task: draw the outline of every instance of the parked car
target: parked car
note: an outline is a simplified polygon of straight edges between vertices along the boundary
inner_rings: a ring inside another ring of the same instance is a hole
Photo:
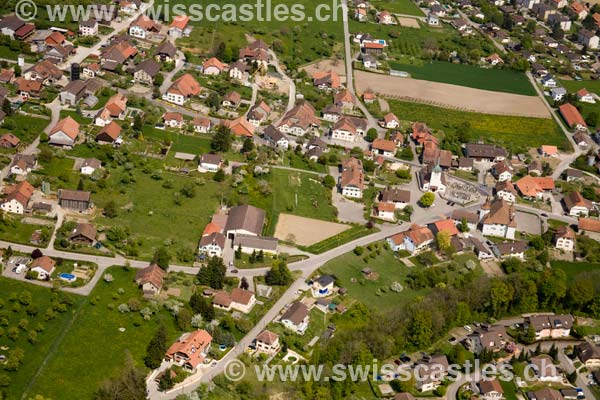
[[[463,328],[467,331],[470,332],[474,331],[473,330],[469,325],[465,325]]]

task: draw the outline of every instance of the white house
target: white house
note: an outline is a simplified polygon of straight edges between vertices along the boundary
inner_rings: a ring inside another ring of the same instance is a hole
[[[579,192],[575,191],[570,193],[563,198],[563,202],[570,216],[578,217],[579,216],[587,217],[590,211],[594,207],[591,201],[584,198]]]
[[[217,257],[222,257],[222,253],[224,249],[225,245],[225,236],[221,233],[217,232],[213,232],[202,237],[199,244],[199,253],[204,254],[210,257],[216,256]]]
[[[490,203],[489,198],[482,206],[480,210],[480,214],[482,218],[482,231],[484,236],[490,236],[503,237],[509,239],[514,239],[517,226],[515,215],[515,210],[514,205],[510,204],[502,199],[497,199]]]
[[[79,35],[82,36],[97,36],[98,34],[98,23],[94,18],[83,21],[82,20],[79,24]]]
[[[556,249],[570,252],[574,250],[575,244],[575,232],[568,226],[559,226],[555,231],[553,238],[553,243]]]
[[[329,296],[333,293],[334,287],[334,277],[330,275],[321,275],[320,277],[314,280],[311,288],[311,292],[313,297],[325,297]]]
[[[432,231],[426,227],[413,224],[407,231],[401,232],[392,236],[387,238],[386,240],[393,251],[406,250],[411,254],[415,254],[429,247],[434,241],[434,236]]]
[[[544,88],[554,88],[557,86],[557,82],[555,78],[552,75],[548,74],[546,75],[545,75],[541,78],[541,82]]]
[[[273,355],[277,353],[280,349],[280,343],[278,335],[268,330],[264,330],[257,336],[255,341],[256,351],[260,353],[264,353],[268,355]]]
[[[306,305],[300,302],[296,302],[292,304],[282,316],[280,320],[284,327],[300,335],[304,334],[308,326],[309,322],[309,311]]]
[[[562,101],[566,95],[567,93],[566,89],[561,87],[556,87],[551,89],[551,98],[555,101]]]
[[[256,303],[256,298],[254,292],[235,287],[230,294],[223,291],[217,292],[213,298],[213,307],[227,311],[235,310],[245,314],[249,313]]]
[[[502,387],[497,379],[487,379],[481,381],[477,384],[479,391],[484,400],[499,400],[503,398],[504,392]]]
[[[80,173],[84,175],[91,175],[97,170],[101,168],[101,161],[97,159],[93,158],[89,158],[84,160],[80,168]]]
[[[343,170],[340,178],[339,185],[343,196],[353,198],[362,198],[362,194],[364,187],[364,177],[362,163],[359,159],[351,158],[342,163]]]
[[[390,221],[395,221],[396,219],[395,215],[396,207],[394,203],[380,202],[376,204],[376,214],[378,218]]]
[[[56,263],[54,260],[47,256],[43,256],[33,260],[33,261],[30,267],[30,271],[38,273],[37,279],[41,280],[45,280],[49,279],[54,271]]]
[[[593,104],[596,102],[594,97],[592,93],[591,93],[584,88],[583,88],[576,92],[577,100],[581,102],[589,103]]]
[[[389,113],[383,117],[383,127],[389,129],[395,129],[399,127],[400,123],[398,118],[392,113]]]
[[[217,172],[221,168],[222,164],[222,160],[220,156],[213,154],[205,154],[201,156],[199,163],[199,172]]]

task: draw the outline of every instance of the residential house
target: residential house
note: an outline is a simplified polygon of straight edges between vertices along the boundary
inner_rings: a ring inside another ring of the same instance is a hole
[[[398,118],[392,113],[389,113],[384,116],[382,125],[384,128],[391,129],[396,129],[400,126],[400,122]]]
[[[475,231],[479,222],[479,218],[477,214],[472,212],[467,211],[463,209],[457,209],[452,212],[451,218],[454,222],[454,224],[458,226],[458,225],[462,224],[463,220],[466,221],[467,226],[470,231]]]
[[[277,353],[280,349],[280,344],[278,335],[268,330],[264,330],[256,337],[255,341],[256,351],[259,353],[263,353],[271,356]]]
[[[223,120],[223,125],[229,128],[233,134],[239,137],[252,137],[256,129],[256,127],[249,122],[244,116],[240,116],[234,120]]]
[[[417,362],[418,368],[415,369],[416,377],[416,389],[421,392],[427,392],[435,390],[441,385],[445,377],[448,373],[449,365],[447,358],[443,355],[434,355],[434,356],[426,358]]]
[[[120,66],[123,66],[128,60],[132,60],[138,53],[137,49],[130,44],[127,40],[122,40],[105,48],[101,53],[100,60],[102,68],[108,71],[118,72]]]
[[[192,120],[191,126],[192,125],[194,129],[194,132],[199,133],[209,133],[210,130],[212,125],[210,118],[202,117],[197,117]]]
[[[260,67],[265,67],[271,59],[269,51],[269,47],[266,43],[261,40],[256,40],[246,47],[240,50],[239,55],[239,60],[241,61],[250,62]]]
[[[387,187],[380,193],[379,201],[385,203],[392,203],[395,209],[403,209],[410,203],[411,195],[411,191],[397,188],[393,188]]]
[[[136,20],[132,22],[129,28],[129,35],[138,39],[144,40],[149,39],[156,33],[160,32],[161,28],[161,25],[144,14],[141,14]]]
[[[135,277],[135,281],[138,285],[142,287],[144,295],[150,297],[159,295],[163,285],[163,280],[166,273],[160,266],[152,262],[148,267],[138,270]]]
[[[104,74],[99,64],[95,63],[91,63],[86,65],[85,65],[82,70],[82,77],[85,78],[94,78],[97,76],[101,76]]]
[[[15,148],[21,143],[20,139],[13,134],[11,133],[7,133],[0,136],[0,148],[4,148],[7,149],[11,148]]]
[[[362,161],[353,157],[342,162],[342,171],[339,183],[340,190],[343,196],[353,198],[362,198],[364,187],[364,178]]]
[[[393,141],[389,140],[382,139],[376,138],[372,143],[371,148],[374,154],[382,155],[386,157],[393,157],[396,152],[396,145]]]
[[[11,175],[15,175],[26,176],[30,172],[37,167],[37,158],[33,155],[20,154],[16,154],[13,158],[11,165],[10,163],[9,171]]]
[[[63,208],[81,212],[89,209],[91,204],[91,193],[86,191],[81,191],[62,189],[58,189],[58,204]]]
[[[312,281],[311,292],[313,297],[317,298],[320,297],[327,297],[333,295],[335,279],[332,275],[322,275]]]
[[[553,243],[556,249],[570,252],[574,250],[575,244],[575,233],[573,229],[568,226],[558,226],[553,235]]]
[[[295,136],[302,136],[321,125],[321,121],[316,116],[314,107],[306,101],[301,104],[298,104],[285,114],[283,118],[277,127],[282,133],[291,134]]]
[[[182,106],[191,98],[198,95],[201,90],[201,86],[191,74],[186,73],[173,82],[169,89],[162,96],[163,100]]]
[[[488,199],[482,206],[480,211],[482,226],[482,232],[484,236],[490,236],[503,237],[509,239],[514,239],[517,226],[517,223],[515,217],[515,210],[514,205],[509,203],[502,199],[497,199],[491,202]]]
[[[472,350],[475,354],[479,354],[485,351],[493,353],[496,353],[505,349],[507,344],[509,343],[510,337],[507,333],[505,327],[501,325],[482,325],[481,327],[476,329],[476,331],[467,336],[467,342],[470,350]]]
[[[578,101],[588,103],[595,104],[595,99],[592,93],[591,93],[584,88],[582,88],[576,92],[577,99]]]
[[[533,74],[539,77],[542,77],[548,75],[548,68],[538,63],[533,63],[531,67],[532,71]]]
[[[360,58],[362,62],[364,68],[369,69],[376,69],[378,65],[376,57],[370,54],[361,54]]]
[[[100,144],[120,144],[122,141],[120,133],[121,133],[121,128],[119,124],[112,120],[109,124],[103,126],[103,127],[94,140]]]
[[[440,20],[438,14],[430,11],[427,15],[426,21],[429,26],[439,26],[440,22]]]
[[[396,23],[395,19],[391,13],[385,10],[380,12],[377,15],[377,20],[380,24],[387,25],[396,24]]]
[[[527,242],[523,241],[518,241],[514,242],[506,242],[497,244],[493,249],[498,257],[498,258],[503,259],[514,257],[519,259],[524,260],[525,252],[528,247]]]
[[[470,240],[473,245],[473,249],[475,254],[477,255],[479,260],[484,260],[493,259],[494,255],[493,251],[489,249],[486,245],[476,238],[471,236]]]
[[[497,182],[494,190],[497,197],[506,201],[510,203],[515,203],[517,196],[517,191],[513,184],[510,180],[501,181]]]
[[[174,44],[167,40],[165,40],[157,47],[154,54],[155,56],[155,60],[160,63],[170,63],[176,60],[177,49]]]
[[[18,15],[8,15],[0,20],[0,33],[3,35],[10,36],[10,38],[14,40],[18,40],[20,35],[16,34],[26,26],[26,22],[20,19]]]
[[[35,190],[33,186],[26,181],[23,181],[17,184],[5,187],[4,192],[5,196],[0,201],[0,209],[5,212],[23,215],[28,208],[29,202]]]
[[[600,43],[600,39],[595,33],[595,31],[591,31],[586,29],[580,29],[578,33],[578,42],[588,48],[593,50],[598,48]],[[572,4],[580,4],[575,2]]]
[[[199,172],[217,172],[222,166],[223,162],[220,156],[215,154],[204,154],[200,157],[199,164]]]
[[[97,36],[98,34],[98,21],[95,19],[91,18],[89,19],[80,21],[79,26],[79,35],[84,37],[89,36]]]
[[[269,115],[271,112],[271,108],[265,101],[260,101],[260,103],[254,106],[248,113],[247,118],[250,123],[257,127],[258,127],[264,122],[268,119]]]
[[[595,240],[600,241],[600,221],[595,219],[587,218],[579,218],[578,223],[578,231],[580,234],[584,234],[589,237]]]
[[[221,62],[221,61],[214,57],[207,59],[202,65],[203,73],[203,74],[208,75],[218,75],[224,71],[226,67],[226,65]]]
[[[575,346],[575,353],[579,359],[585,366],[588,370],[593,369],[600,367],[600,346],[593,344],[589,342],[585,342]]]
[[[197,370],[198,365],[202,364],[208,354],[212,340],[212,336],[205,330],[197,330],[193,332],[184,334],[173,344],[168,348],[165,359],[183,367],[185,369],[193,373]]]
[[[493,66],[499,65],[504,63],[503,59],[496,53],[494,53],[484,59],[489,64]]]
[[[332,128],[331,138],[335,140],[349,141],[351,142],[355,141],[357,137],[364,135],[366,130],[367,125],[367,121],[362,118],[347,116],[342,116],[334,125]]]
[[[515,182],[515,185],[523,198],[528,199],[538,200],[542,198],[544,193],[553,191],[555,188],[554,180],[550,177],[534,177],[527,175]]]
[[[168,30],[168,35],[172,38],[176,39],[180,38],[184,36],[188,36],[191,32],[191,28],[188,26],[190,21],[190,17],[183,15],[178,15],[174,17],[172,22]]]
[[[557,146],[549,145],[542,145],[540,148],[540,154],[544,157],[558,157],[558,150]]]
[[[396,212],[395,204],[386,202],[380,202],[375,205],[375,213],[376,217],[385,220],[392,221],[396,221],[395,210]]]
[[[182,114],[177,112],[166,112],[162,117],[163,122],[165,126],[172,128],[182,129],[184,125],[184,119]]]
[[[567,93],[566,89],[562,87],[554,87],[556,88],[552,88],[550,92],[552,100],[556,102],[562,101],[565,97]]]
[[[15,78],[15,74],[13,69],[0,69],[0,83],[9,84],[13,82]],[[1,97],[5,97],[7,96],[3,96]]]
[[[72,146],[74,145],[79,134],[79,130],[80,124],[69,116],[68,117],[61,119],[49,133],[48,135],[49,139],[49,144],[57,145],[62,146]]]
[[[491,170],[492,174],[499,182],[508,181],[512,180],[512,168],[506,161],[502,161],[493,165]]]
[[[565,15],[558,12],[553,12],[555,13],[551,13],[548,17],[548,22],[550,26],[554,26],[558,25],[563,31],[567,31],[571,30],[572,22],[569,17]]]
[[[355,11],[354,16],[354,18],[360,22],[363,22],[367,21],[368,17],[367,10],[363,8],[357,8],[353,11]]]
[[[309,311],[306,305],[300,302],[294,302],[287,310],[282,316],[280,320],[283,325],[288,329],[292,331],[301,335],[305,332],[308,326],[309,322]]]
[[[543,87],[548,88],[554,88],[557,86],[557,82],[555,78],[551,75],[549,74],[545,74],[547,75],[542,76],[541,81]]]
[[[385,47],[386,46],[382,43],[377,41],[363,41],[361,44],[361,49],[362,53],[363,53],[371,55],[380,55],[382,54]]]
[[[222,106],[231,108],[235,109],[239,106],[242,99],[241,95],[236,91],[229,91],[223,98],[222,102]]]
[[[588,146],[588,142],[587,140],[589,136],[583,131],[578,131],[573,135],[573,139],[577,146],[581,147],[585,147],[584,148]]]
[[[322,115],[323,119],[329,122],[333,122],[335,123],[339,121],[343,114],[342,113],[341,107],[338,106],[334,104],[329,104],[324,110],[323,108]]]
[[[263,138],[273,147],[280,149],[287,150],[289,147],[289,141],[287,137],[283,133],[276,129],[273,125],[269,125],[263,132]]]
[[[554,364],[552,359],[549,355],[542,354],[542,355],[531,357],[530,364],[531,369],[532,369],[537,380],[543,382],[559,382],[563,380],[563,378]]]
[[[524,327],[526,331],[531,325],[536,333],[535,339],[540,340],[549,338],[553,338],[553,339],[570,336],[570,331],[573,326],[574,318],[570,315],[533,315],[525,317]]]
[[[76,244],[87,245],[91,245],[95,242],[97,233],[96,229],[92,224],[88,223],[78,223],[72,231],[69,236],[69,241]]]
[[[265,211],[261,209],[248,205],[234,206],[230,209],[224,229],[225,234],[228,238],[232,239],[239,234],[259,236],[262,232],[263,227],[265,220]]]
[[[86,90],[86,81],[79,80],[75,80],[68,83],[59,94],[61,104],[68,104],[74,106],[83,98],[87,95]]]
[[[339,89],[341,84],[339,75],[334,71],[317,71],[312,74],[313,81],[313,85],[319,89],[324,90],[335,90]]]
[[[565,208],[569,213],[570,216],[579,217],[577,216],[588,217],[589,213],[593,208],[592,201],[585,199],[579,192],[575,191],[564,196],[563,201]]]
[[[581,3],[577,1],[573,1],[570,5],[569,7],[569,11],[571,15],[575,16],[578,20],[582,20],[586,18],[589,12],[586,6]]]
[[[528,400],[565,400],[561,393],[557,390],[547,387],[543,388],[534,392],[528,392],[527,394]]]
[[[429,224],[429,227],[432,233],[436,236],[440,233],[443,232],[447,234],[451,237],[459,234],[459,232],[453,220],[454,219],[442,219]]]
[[[46,86],[56,85],[63,81],[63,71],[61,70],[49,60],[44,60],[39,62],[23,72],[22,78],[28,81],[36,81]]]
[[[504,396],[504,391],[500,383],[497,379],[493,379],[487,380],[488,379],[480,381],[477,385],[481,395],[484,400],[501,400]]]
[[[236,62],[230,65],[229,68],[229,74],[230,78],[235,79],[241,81],[243,81],[247,70],[248,70],[248,66],[244,63],[240,61],[236,61]]]
[[[415,254],[428,248],[433,243],[435,238],[434,235],[429,228],[413,224],[407,231],[401,232],[390,237],[386,238],[386,240],[393,251],[396,252],[400,250],[406,250],[411,254]]]
[[[200,240],[198,249],[200,254],[204,254],[210,257],[221,257],[225,246],[226,239],[222,232],[222,228],[215,224],[216,223],[210,222],[206,227],[204,231]],[[213,228],[214,225],[216,229]]]
[[[54,260],[47,256],[43,256],[36,259],[34,259],[30,266],[29,270],[37,274],[37,280],[49,280],[51,276],[55,269],[56,263]]]
[[[581,170],[571,169],[573,168],[568,168],[565,172],[565,178],[566,182],[582,181],[583,179],[583,173]]]
[[[95,117],[95,125],[103,127],[111,123],[115,119],[124,119],[126,113],[127,107],[127,103],[128,99],[122,93],[118,93],[109,98],[104,108],[101,109]]]
[[[214,307],[226,311],[236,310],[245,314],[249,313],[256,303],[256,298],[254,292],[238,288],[233,288],[230,294],[224,291],[217,292],[213,298],[212,302]]]
[[[80,173],[84,175],[92,175],[95,171],[100,169],[101,167],[101,161],[95,158],[86,158],[88,159],[84,159],[83,163],[81,165],[80,169]]]
[[[161,66],[158,62],[153,59],[146,59],[137,65],[134,70],[133,76],[135,82],[149,85],[153,84],[156,77],[160,72]]]

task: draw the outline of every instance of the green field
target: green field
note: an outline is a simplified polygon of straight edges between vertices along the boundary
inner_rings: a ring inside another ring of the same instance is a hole
[[[587,89],[589,91],[600,95],[600,80],[584,80],[580,81],[572,80],[561,80],[560,83],[562,86],[570,92],[575,92],[583,88]]]
[[[204,21],[192,22],[194,28],[189,38],[182,38],[177,41],[178,46],[192,55],[190,62],[198,62],[200,57],[208,55],[222,42],[232,49],[230,54],[237,57],[237,50],[247,45],[249,35],[257,39],[261,39],[270,44],[276,41],[277,45],[275,50],[280,58],[287,66],[292,68],[298,65],[323,58],[329,58],[336,47],[340,49],[340,45],[343,38],[343,30],[341,12],[337,12],[337,17],[329,18],[325,21],[317,23],[310,23],[309,18],[316,18],[315,8],[323,2],[316,0],[305,0],[302,4],[306,18],[299,22],[290,21],[279,21],[274,18],[267,20],[264,15],[265,11],[263,6],[263,19],[260,23],[254,18],[247,22],[240,19],[234,22],[226,22],[222,21],[210,22]],[[209,1],[184,0],[179,3],[184,5],[197,4],[206,7]],[[279,4],[285,4],[289,9],[294,3],[287,1],[272,1],[271,11]],[[235,0],[230,4],[239,5],[244,4],[243,0]],[[323,10],[322,15],[331,14]]]
[[[390,250],[382,250],[380,255],[373,259],[369,259],[366,264],[363,260],[363,256],[357,256],[353,252],[347,253],[330,261],[319,269],[324,273],[331,274],[337,277],[340,286],[346,288],[350,297],[372,308],[383,312],[397,308],[399,303],[407,301],[417,296],[426,294],[427,289],[416,291],[406,288],[405,281],[411,269],[398,260]],[[380,276],[375,280],[366,279],[360,271],[364,268],[369,268]],[[390,284],[396,281],[405,286],[402,292],[396,293],[389,290]],[[366,248],[365,254],[369,252]]]
[[[386,10],[392,13],[399,14],[404,14],[417,16],[422,17],[423,13],[418,7],[416,3],[411,0],[377,0],[372,2],[372,5],[379,10]]]
[[[122,368],[127,352],[131,354],[138,367],[142,367],[147,345],[159,325],[159,320],[163,321],[169,332],[169,341],[174,340],[177,335],[174,320],[163,307],[157,309],[157,313],[148,321],[144,321],[139,312],[120,313],[117,308],[120,304],[126,303],[131,299],[139,299],[142,308],[148,305],[148,301],[142,299],[141,292],[134,281],[136,270],[126,270],[120,267],[115,267],[108,270],[115,280],[110,283],[100,280],[88,298],[78,300],[77,311],[66,313],[61,332],[48,332],[54,335],[62,334],[52,348],[39,354],[39,361],[33,365],[38,368],[35,380],[31,381],[25,394],[29,396],[40,394],[53,399],[71,398],[90,399],[101,382],[117,375]],[[45,290],[44,297],[50,294],[50,290]],[[119,332],[120,327],[125,328],[125,332]]]
[[[47,238],[40,244],[43,246],[47,245],[47,242],[52,234],[53,228],[50,226],[29,224],[21,222],[22,219],[16,215],[11,215],[10,218],[7,214],[0,223],[0,239],[10,242],[29,245],[31,236],[34,232],[40,230],[43,234],[43,238]]]
[[[234,202],[240,204],[247,203],[266,210],[267,220],[264,230],[266,235],[272,235],[275,230],[279,213],[285,213],[329,221],[335,221],[337,211],[331,203],[331,192],[323,187],[318,176],[311,174],[278,169],[271,169],[271,173],[264,177],[255,177],[248,175],[245,182],[249,194],[232,193],[232,197],[238,197]],[[260,180],[266,181],[270,189],[266,195],[259,190]]]
[[[472,65],[464,64],[456,64],[445,62],[434,61],[425,63],[418,62],[414,64],[391,62],[389,64],[391,69],[409,72],[413,78],[418,79],[464,86],[478,89],[534,96],[536,93],[525,74],[510,70],[498,69],[487,69]]]
[[[24,143],[31,143],[46,127],[51,122],[47,119],[37,118],[16,113],[11,116],[6,117],[3,123],[0,127],[0,134],[8,133],[12,133],[20,139]]]
[[[556,145],[561,149],[571,150],[570,144],[553,119],[548,119],[512,116],[505,116],[467,112],[448,109],[427,105],[394,100],[389,100],[390,110],[402,120],[426,122],[430,127],[456,134],[461,124],[468,123],[470,127],[468,134],[469,140],[474,141],[482,139],[487,142],[500,144],[514,150],[519,149],[523,151],[532,147],[538,147],[543,144]]]
[[[301,249],[315,254],[319,254],[339,246],[345,243],[350,242],[359,238],[379,231],[379,228],[368,229],[367,227],[359,225],[353,225],[351,228],[346,230],[339,234],[309,246],[300,246]]]
[[[23,364],[15,371],[8,371],[0,370],[0,381],[5,382],[3,378],[8,377],[11,382],[7,385],[1,385],[0,390],[7,393],[7,399],[19,399],[35,375],[39,373],[39,367],[44,361],[48,354],[55,351],[63,336],[70,329],[73,319],[73,313],[77,313],[85,300],[80,297],[63,293],[54,293],[49,289],[9,279],[0,276],[0,293],[2,293],[0,312],[2,319],[6,318],[7,325],[3,323],[2,329],[4,334],[0,336],[0,348],[8,347],[6,351],[0,349],[0,354],[9,355],[12,349],[22,349],[24,353]],[[8,332],[18,326],[21,320],[27,321],[28,325],[25,329],[17,328],[18,336],[15,341],[9,338]],[[61,299],[73,303],[61,312],[52,312],[53,304],[60,304]],[[26,306],[23,301],[12,301],[25,293],[30,293],[31,299]],[[29,332],[35,332],[37,340],[34,345],[28,340]],[[37,388],[28,392],[31,395],[45,393],[45,388]],[[54,315],[53,319],[46,320],[47,311]],[[31,307],[30,313],[35,312],[35,316],[27,314],[28,307]],[[59,374],[66,365],[59,368]],[[98,326],[92,329],[96,330]]]
[[[551,264],[552,268],[556,268],[561,269],[566,273],[568,279],[571,280],[577,275],[584,272],[600,271],[600,264],[596,263],[579,262],[557,261],[552,261]]]
[[[197,155],[207,153],[211,151],[210,146],[210,140],[206,138],[190,135],[178,134],[175,132],[157,129],[147,125],[143,129],[143,134],[145,139],[150,139],[160,141],[168,141],[172,142],[171,152],[181,152],[195,154]]]

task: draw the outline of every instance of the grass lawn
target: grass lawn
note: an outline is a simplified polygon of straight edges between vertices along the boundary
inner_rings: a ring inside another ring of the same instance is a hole
[[[287,166],[292,168],[301,169],[323,173],[327,173],[327,166],[322,164],[311,161],[309,161],[301,156],[292,151],[289,151],[285,153],[283,161],[283,165]]]
[[[571,280],[580,273],[594,271],[600,271],[600,263],[577,262],[559,261],[552,261],[551,264],[552,268],[556,268],[561,269],[566,273],[568,279]]]
[[[318,177],[313,174],[277,169],[272,168],[269,175],[262,177],[254,177],[249,174],[245,180],[248,190],[248,195],[239,195],[242,205],[246,200],[247,203],[265,210],[267,214],[267,220],[264,231],[267,235],[272,235],[275,230],[279,214],[285,213],[334,222],[336,218],[336,210],[331,201],[331,191],[322,186]],[[269,183],[270,190],[267,195],[263,194],[258,187],[262,179]]]
[[[65,118],[69,116],[76,121],[81,125],[80,129],[81,129],[85,126],[90,124],[93,120],[91,118],[87,118],[85,117],[73,110],[61,110],[60,115],[61,119]]]
[[[372,3],[374,7],[380,10],[386,10],[392,13],[412,15],[422,17],[423,13],[418,7],[416,3],[411,0],[383,0],[381,1],[377,0]]]
[[[0,354],[9,355],[12,349],[22,349],[25,353],[23,363],[17,371],[11,372],[0,370],[0,376],[7,374],[10,379],[10,384],[2,389],[7,395],[7,399],[20,399],[25,389],[29,384],[48,353],[55,350],[55,346],[60,341],[62,336],[69,328],[73,319],[73,313],[77,311],[85,300],[78,296],[63,293],[59,294],[53,293],[50,289],[6,278],[0,276],[0,290],[4,306],[1,311],[3,318],[7,318],[8,326],[3,327],[5,334],[0,337],[0,347],[8,347],[7,351],[1,350]],[[60,299],[68,299],[72,305],[67,307],[64,312],[56,312],[54,318],[46,320],[45,315],[48,310],[52,311],[52,304],[60,301]],[[9,300],[24,294],[28,292],[31,296],[30,304],[38,313],[30,316],[26,313],[27,306],[18,301]],[[27,331],[19,328],[16,340],[9,339],[8,330],[17,326],[22,319],[28,321]],[[28,341],[28,331],[37,332],[37,341],[34,345]],[[42,393],[41,388],[40,391],[29,391],[30,395]],[[39,332],[37,328],[43,328]]]
[[[7,117],[6,117],[3,123],[0,127],[0,134],[8,133],[12,133],[25,143],[31,143],[48,125],[50,121],[46,119],[33,117],[16,113]]]
[[[410,73],[413,78],[418,79],[451,84],[486,90],[487,90],[533,96],[537,95],[525,74],[510,70],[496,69],[487,69],[472,65],[464,64],[458,64],[436,61],[425,63],[417,63],[412,65],[403,63],[389,62],[390,68]]]
[[[100,280],[88,299],[80,300],[78,310],[70,316],[66,334],[58,340],[55,346],[50,351],[40,352],[40,359],[46,358],[45,363],[38,362],[34,365],[39,368],[37,376],[29,385],[26,395],[41,394],[45,397],[56,399],[68,397],[82,399],[89,399],[102,381],[117,375],[122,368],[126,353],[129,352],[138,366],[142,367],[147,345],[156,331],[160,320],[164,321],[169,335],[169,343],[178,336],[173,319],[162,306],[150,321],[144,321],[139,312],[122,313],[117,310],[118,304],[127,303],[129,299],[140,299],[142,309],[149,303],[142,299],[141,292],[134,282],[135,270],[126,270],[117,266],[108,270],[115,280],[110,283]],[[125,332],[119,332],[120,327],[125,328]],[[92,301],[98,303],[93,306]]]
[[[390,250],[381,250],[381,254],[364,262],[363,257],[370,252],[366,248],[363,256],[357,256],[353,252],[347,253],[330,261],[320,268],[322,272],[336,276],[340,286],[346,288],[350,297],[374,309],[381,311],[390,310],[396,308],[398,304],[409,300],[417,296],[426,294],[427,290],[414,291],[406,287],[405,283],[406,278],[411,269],[398,260]],[[375,280],[369,280],[360,272],[364,268],[369,268],[380,276]],[[400,293],[395,293],[389,289],[392,282],[398,282],[405,287]]]
[[[510,381],[499,380],[500,383],[504,391],[504,397],[508,400],[517,400],[516,392],[516,388],[514,382]]]
[[[600,95],[600,80],[584,80],[580,81],[572,80],[561,80],[560,83],[566,89],[570,92],[575,92],[583,88],[587,89],[588,91],[593,92]]]
[[[340,44],[343,38],[343,30],[341,12],[337,12],[337,18],[330,18],[326,21],[315,23],[310,23],[308,18],[315,18],[315,8],[323,2],[316,0],[307,0],[302,3],[306,18],[299,22],[289,20],[282,22],[273,17],[269,20],[263,16],[264,21],[258,23],[254,18],[250,21],[222,22],[224,21],[210,22],[205,21],[193,22],[194,28],[189,38],[178,39],[177,44],[182,50],[192,53],[191,62],[198,62],[200,57],[208,54],[222,42],[232,49],[232,54],[237,54],[237,50],[247,45],[248,41],[246,35],[261,39],[270,44],[274,41],[278,40],[277,52],[281,61],[289,66],[301,64],[325,57],[329,57],[336,47],[341,50]],[[206,7],[207,2],[192,0],[182,0],[181,4],[188,6],[193,3],[198,3]],[[279,0],[272,3],[271,10],[279,4],[285,4],[288,8],[292,6],[292,2]],[[237,6],[244,4],[244,0],[236,0],[231,3]],[[326,12],[321,13],[324,17]]]
[[[483,140],[505,146],[513,150],[520,149],[525,150],[532,147],[538,147],[543,144],[556,145],[561,149],[571,150],[569,142],[553,119],[495,115],[467,112],[448,109],[427,105],[394,100],[389,100],[390,109],[402,120],[426,122],[432,128],[450,132],[456,132],[461,124],[470,123],[470,129],[468,135],[471,141]]]
[[[30,245],[30,240],[31,236],[35,231],[40,230],[43,232],[42,237],[48,238],[39,244],[42,247],[46,246],[49,239],[52,233],[52,227],[43,225],[26,224],[21,222],[21,217],[11,215],[9,218],[8,214],[4,216],[5,222],[0,227],[0,239],[10,242],[15,243]]]
[[[150,259],[155,249],[165,244],[170,244],[171,253],[175,254],[180,249],[190,250],[195,249],[204,225],[209,222],[219,203],[226,191],[226,186],[207,179],[195,178],[166,172],[158,173],[162,167],[162,162],[158,160],[148,159],[144,167],[139,166],[129,171],[125,167],[109,168],[110,174],[106,182],[106,187],[93,194],[93,199],[100,209],[111,201],[115,202],[119,210],[117,218],[98,217],[95,222],[100,226],[108,227],[117,226],[130,230],[129,242],[136,241],[138,245],[137,258]],[[196,194],[192,199],[179,194],[185,184],[193,185]],[[154,179],[155,172],[161,176],[160,180]],[[176,204],[176,198],[181,200],[179,205]]]
[[[202,154],[210,152],[210,140],[206,138],[190,135],[179,134],[175,132],[157,129],[151,126],[145,125],[142,132],[145,139],[150,139],[158,141],[171,141],[172,143],[171,152],[183,152],[193,154]]]
[[[49,162],[45,162],[41,161],[39,162],[43,169],[40,169],[37,173],[49,176],[58,177],[62,177],[66,174],[72,173],[75,160],[71,158],[66,158],[53,157]]]

